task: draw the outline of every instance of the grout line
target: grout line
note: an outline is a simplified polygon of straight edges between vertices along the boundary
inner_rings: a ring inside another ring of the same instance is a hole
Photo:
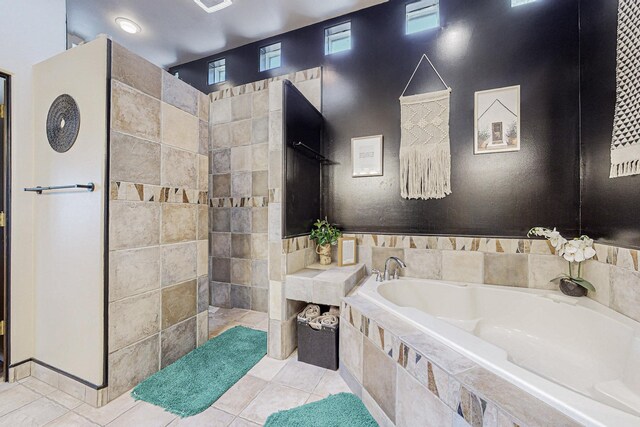
[[[141,401],[137,401],[133,406],[122,413],[112,420],[105,424],[104,425],[106,426],[113,423],[121,417],[125,415],[127,413],[131,411],[139,405]]]
[[[35,393],[41,397],[35,399],[20,406],[3,415],[0,417],[0,421],[7,418],[9,415],[43,398],[45,398],[44,396],[28,388],[29,387],[21,386],[23,387],[34,393]]]

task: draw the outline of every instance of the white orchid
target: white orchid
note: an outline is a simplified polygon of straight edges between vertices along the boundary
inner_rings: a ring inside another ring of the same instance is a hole
[[[596,251],[593,248],[593,240],[584,235],[579,238],[576,238],[570,241],[565,245],[565,249],[562,255],[567,261],[580,263],[592,258],[596,255]]]
[[[592,258],[597,254],[593,247],[594,240],[585,235],[573,239],[569,241],[562,236],[555,228],[552,230],[548,228],[540,227],[534,227],[528,232],[527,236],[533,235],[546,238],[556,250],[557,255],[562,257],[569,262],[569,275],[565,274],[556,279],[567,278],[590,290],[595,291],[591,283],[581,278],[582,266],[582,262]],[[572,263],[577,263],[578,267],[577,276],[573,274]]]
[[[562,249],[567,242],[565,238],[561,236],[559,232],[554,228],[546,237],[550,242],[555,249],[558,250]]]

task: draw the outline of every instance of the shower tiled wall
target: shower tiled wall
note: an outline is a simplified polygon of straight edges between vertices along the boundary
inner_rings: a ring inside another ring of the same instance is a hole
[[[267,244],[268,196],[267,192],[268,166],[268,92],[264,90],[216,100],[211,104],[212,134],[210,160],[210,184],[212,201],[211,216],[211,292],[213,305],[224,307],[234,307],[266,312],[267,308]]]
[[[209,187],[211,211],[210,230],[210,263],[211,275],[210,292],[212,305],[222,307],[235,307],[267,312],[269,305],[269,259],[279,265],[285,255],[282,249],[270,254],[271,243],[276,242],[281,246],[281,210],[280,197],[282,174],[282,96],[278,97],[274,87],[279,87],[282,93],[282,79],[291,80],[306,95],[320,106],[320,68],[226,89],[211,94],[211,127],[210,178]]]
[[[152,64],[114,43],[112,51],[112,90],[110,180],[109,313],[108,399],[112,400],[155,372],[173,362],[208,339],[207,307],[209,302],[208,271],[208,135],[209,103],[208,97]]]

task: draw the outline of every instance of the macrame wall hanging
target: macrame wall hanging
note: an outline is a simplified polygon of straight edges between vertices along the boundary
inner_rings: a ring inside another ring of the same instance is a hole
[[[617,87],[617,96],[615,109],[613,135],[611,150],[611,163],[610,178],[620,177],[640,174],[640,66],[640,5],[639,0],[620,0],[618,8],[617,59],[616,77]]]
[[[401,197],[408,199],[440,199],[452,193],[450,177],[451,163],[449,129],[450,99],[451,88],[447,85],[427,55],[423,54],[400,98],[401,112],[401,140],[400,153]],[[408,96],[404,96],[417,71],[424,60],[427,60],[445,87],[445,90]]]

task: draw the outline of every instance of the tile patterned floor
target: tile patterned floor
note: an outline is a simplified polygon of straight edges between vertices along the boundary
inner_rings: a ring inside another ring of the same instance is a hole
[[[281,361],[265,357],[210,408],[197,416],[181,419],[147,402],[137,402],[127,393],[102,408],[96,409],[34,378],[28,378],[18,383],[0,383],[0,427],[33,426],[127,426],[146,427],[167,426],[176,427],[199,426],[222,427],[253,427],[262,425],[270,414],[324,398],[328,395],[350,390],[338,373],[299,362],[295,353],[287,360]],[[268,322],[266,314],[238,309],[221,309],[212,307],[209,314],[210,336],[214,337],[234,326],[242,325],[266,331]]]

